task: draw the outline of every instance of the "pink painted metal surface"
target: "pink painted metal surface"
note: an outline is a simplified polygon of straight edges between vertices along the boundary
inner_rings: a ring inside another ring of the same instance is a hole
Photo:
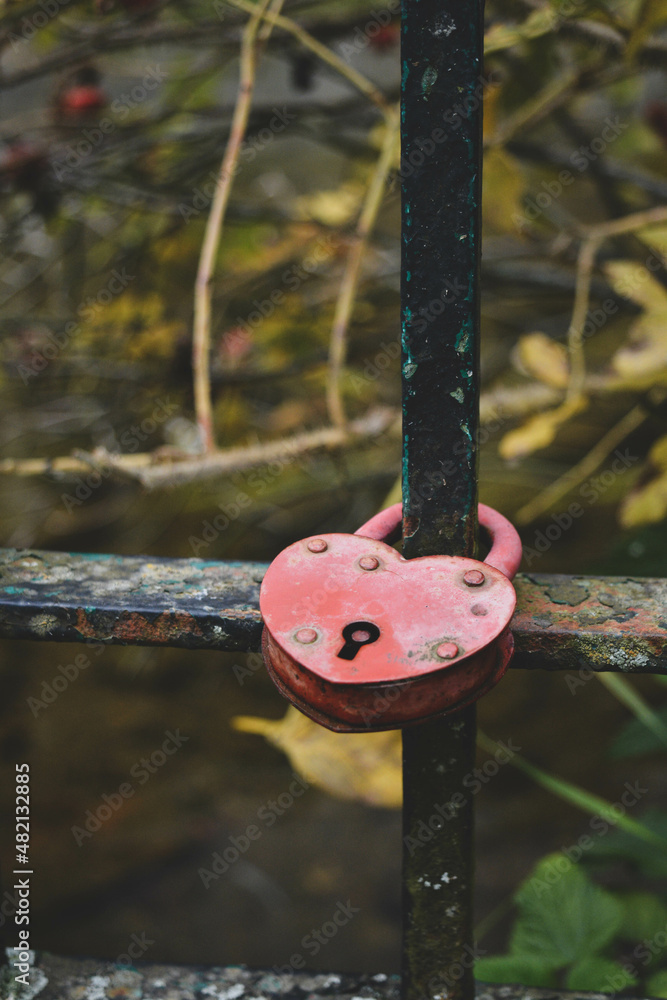
[[[392,535],[400,525],[399,505],[371,520],[354,535],[327,534],[293,543],[276,558],[265,575],[260,594],[260,605],[265,624],[262,649],[269,672],[284,695],[308,715],[329,728],[347,732],[396,728],[457,709],[479,697],[502,677],[514,649],[508,627],[515,605],[514,587],[496,564],[511,567],[516,561],[516,541],[503,534],[503,548],[493,538],[498,521],[484,512],[480,522],[489,528],[493,541],[487,562],[443,555],[406,560],[377,535]]]

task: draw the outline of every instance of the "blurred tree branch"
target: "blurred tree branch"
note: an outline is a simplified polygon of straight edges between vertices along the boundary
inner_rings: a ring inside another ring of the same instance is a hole
[[[333,425],[344,428],[347,423],[342,393],[341,380],[346,356],[348,328],[351,318],[361,271],[362,259],[381,206],[389,173],[398,161],[400,155],[399,110],[398,106],[388,118],[380,155],[371,179],[357,224],[351,248],[348,253],[348,257],[337,300],[330,339],[327,387],[327,406],[330,419]]]
[[[277,14],[285,0],[261,0],[243,32],[241,46],[239,89],[227,146],[222,162],[208,218],[198,266],[195,287],[192,361],[194,384],[195,413],[205,452],[214,451],[216,446],[214,432],[210,378],[210,357],[212,284],[215,262],[222,234],[225,211],[228,203],[242,145],[246,131],[252,102],[260,47],[268,38],[268,33],[259,33],[264,15],[270,9]]]

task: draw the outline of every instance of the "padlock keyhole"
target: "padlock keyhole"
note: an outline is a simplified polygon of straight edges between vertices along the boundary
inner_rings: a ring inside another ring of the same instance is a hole
[[[348,624],[342,630],[342,636],[345,640],[345,644],[337,655],[340,659],[353,660],[362,646],[374,643],[380,636],[380,629],[375,624],[368,622],[362,621]]]

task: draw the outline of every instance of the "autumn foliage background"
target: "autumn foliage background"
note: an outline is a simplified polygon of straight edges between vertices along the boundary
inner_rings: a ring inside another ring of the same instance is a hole
[[[312,531],[353,530],[394,494],[400,469],[399,224],[401,159],[396,137],[400,71],[398,6],[347,0],[269,2],[173,0],[42,0],[4,5],[0,27],[3,125],[0,176],[2,191],[0,481],[4,546],[267,561],[286,544]],[[486,60],[477,95],[463,95],[450,126],[483,95],[485,112],[481,497],[515,521],[523,533],[527,571],[664,575],[667,546],[667,90],[667,5],[661,0],[491,0],[487,5]],[[280,717],[284,705],[260,670],[230,671],[240,657],[109,647],[56,702],[35,714],[27,704],[78,649],[5,643],[2,648],[2,744],[7,768],[20,756],[35,762],[36,854],[42,858],[36,924],[47,948],[112,956],[123,951],[130,933],[149,927],[156,959],[280,963],[311,921],[323,921],[339,896],[356,891],[366,916],[321,955],[322,967],[396,968],[400,832],[396,813],[369,806],[363,790],[345,804],[314,788],[234,871],[229,884],[203,893],[192,871],[290,778],[290,764],[276,750],[228,725],[233,715]],[[560,678],[513,676],[481,705],[487,727],[534,749],[542,760],[612,793],[617,776],[604,763],[603,736],[624,714],[595,684],[572,696]],[[480,802],[480,913],[490,910],[523,877],[534,859],[569,835],[578,818],[503,773]],[[176,724],[191,735],[189,746],[85,846],[77,849],[69,828]],[[428,303],[423,318],[435,321],[440,304]]]

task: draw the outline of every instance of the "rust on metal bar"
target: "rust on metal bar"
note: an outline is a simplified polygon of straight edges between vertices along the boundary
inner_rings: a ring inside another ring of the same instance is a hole
[[[72,554],[7,549],[0,551],[0,637],[130,645],[154,645],[199,649],[244,650],[259,647],[262,624],[259,609],[259,585],[266,569],[265,563],[213,562],[196,559],[172,559],[128,556]]]
[[[79,1000],[83,997],[104,996],[121,998],[140,997],[144,1000],[163,1000],[167,997],[239,996],[245,998],[263,997],[274,1000],[351,1000],[362,996],[366,1000],[399,1000],[399,976],[380,973],[366,975],[313,971],[295,971],[286,975],[267,969],[250,969],[243,966],[182,966],[164,963],[138,963],[133,966],[122,966],[110,961],[64,957],[39,952],[30,973],[31,989],[27,995],[39,996],[39,1000]],[[605,994],[478,983],[476,987],[476,1000],[609,1000]],[[3,984],[11,984],[13,977],[0,971],[0,996]]]
[[[515,578],[518,602],[512,629],[517,644],[513,667],[568,670],[586,667],[594,670],[633,673],[667,673],[667,579],[526,574]]]
[[[0,638],[210,649],[233,651],[259,649],[262,625],[259,607],[259,587],[268,564],[127,556],[79,555],[43,551],[0,549]],[[519,602],[511,625],[517,647],[512,667],[563,670],[587,668],[635,673],[667,673],[667,579],[524,574],[514,578]]]

